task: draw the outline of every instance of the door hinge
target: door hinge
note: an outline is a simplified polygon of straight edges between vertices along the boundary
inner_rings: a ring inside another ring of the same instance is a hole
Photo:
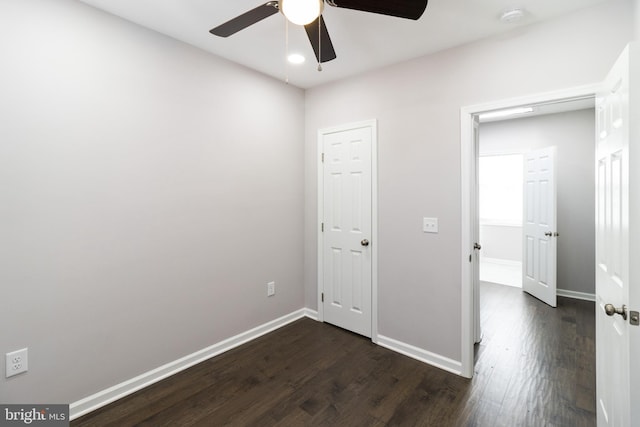
[[[324,223],[321,223],[321,232],[324,232]]]
[[[324,302],[324,293],[321,293],[321,302]]]
[[[472,260],[472,256],[470,253],[469,257],[469,261],[471,264]]]
[[[324,162],[325,156],[325,153],[321,153],[321,162],[325,163]]]

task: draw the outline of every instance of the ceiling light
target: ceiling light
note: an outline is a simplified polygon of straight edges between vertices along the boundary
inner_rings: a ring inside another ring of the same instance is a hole
[[[514,23],[519,21],[523,18],[525,14],[525,10],[518,8],[510,9],[503,12],[500,16],[500,21],[504,23]]]
[[[535,110],[531,107],[517,107],[519,108],[514,108],[483,113],[479,114],[478,117],[481,120],[500,118],[506,117],[514,115],[529,113]]]
[[[306,25],[312,22],[321,15],[325,3],[321,0],[280,0],[279,8],[288,20],[297,25]]]
[[[305,62],[305,58],[303,55],[295,53],[288,55],[288,62],[296,65],[301,64]]]

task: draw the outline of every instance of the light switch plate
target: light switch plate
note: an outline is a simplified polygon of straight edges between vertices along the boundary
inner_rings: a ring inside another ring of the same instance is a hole
[[[438,233],[438,218],[432,218],[424,217],[423,220],[423,231],[426,233]]]
[[[267,296],[270,297],[275,295],[275,282],[273,281],[267,283]]]

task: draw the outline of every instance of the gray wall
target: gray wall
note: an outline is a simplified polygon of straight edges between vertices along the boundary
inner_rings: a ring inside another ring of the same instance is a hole
[[[595,177],[594,173],[595,167],[595,114],[593,109],[496,122],[480,124],[480,154],[503,151],[516,151],[521,152],[551,146],[557,146],[557,229],[560,235],[557,241],[557,287],[560,289],[595,294]]]
[[[460,108],[469,105],[600,82],[633,34],[629,1],[612,1],[545,24],[526,27],[513,32],[371,72],[352,78],[307,90],[306,143],[305,272],[306,306],[316,308],[317,148],[317,129],[367,119],[377,119],[379,134],[379,268],[379,333],[392,338],[458,361],[461,357],[461,261]],[[420,228],[423,216],[439,217],[439,234],[424,234]]]
[[[304,92],[71,0],[3,0],[0,4],[2,66],[0,72],[0,281],[2,288],[0,316],[0,354],[28,346],[30,372],[7,380],[0,374],[0,402],[72,402],[303,307],[303,184]],[[276,297],[266,298],[266,282],[276,280]]]
[[[479,237],[482,248],[480,252],[480,259],[486,258],[499,259],[513,261],[522,262],[522,238],[523,228],[520,226],[480,224],[479,231]]]

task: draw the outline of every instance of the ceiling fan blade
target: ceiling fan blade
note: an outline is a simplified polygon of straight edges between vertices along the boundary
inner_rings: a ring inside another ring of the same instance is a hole
[[[311,23],[304,26],[310,42],[313,48],[317,60],[322,63],[330,61],[336,58],[336,54],[324,21],[324,20],[321,14],[318,18]]]
[[[210,30],[210,33],[222,37],[227,37],[260,21],[278,12],[278,5],[277,1],[270,1],[257,7],[222,24]]]
[[[332,6],[392,16],[416,20],[420,18],[424,12],[427,6],[428,0],[326,0],[326,3]]]

